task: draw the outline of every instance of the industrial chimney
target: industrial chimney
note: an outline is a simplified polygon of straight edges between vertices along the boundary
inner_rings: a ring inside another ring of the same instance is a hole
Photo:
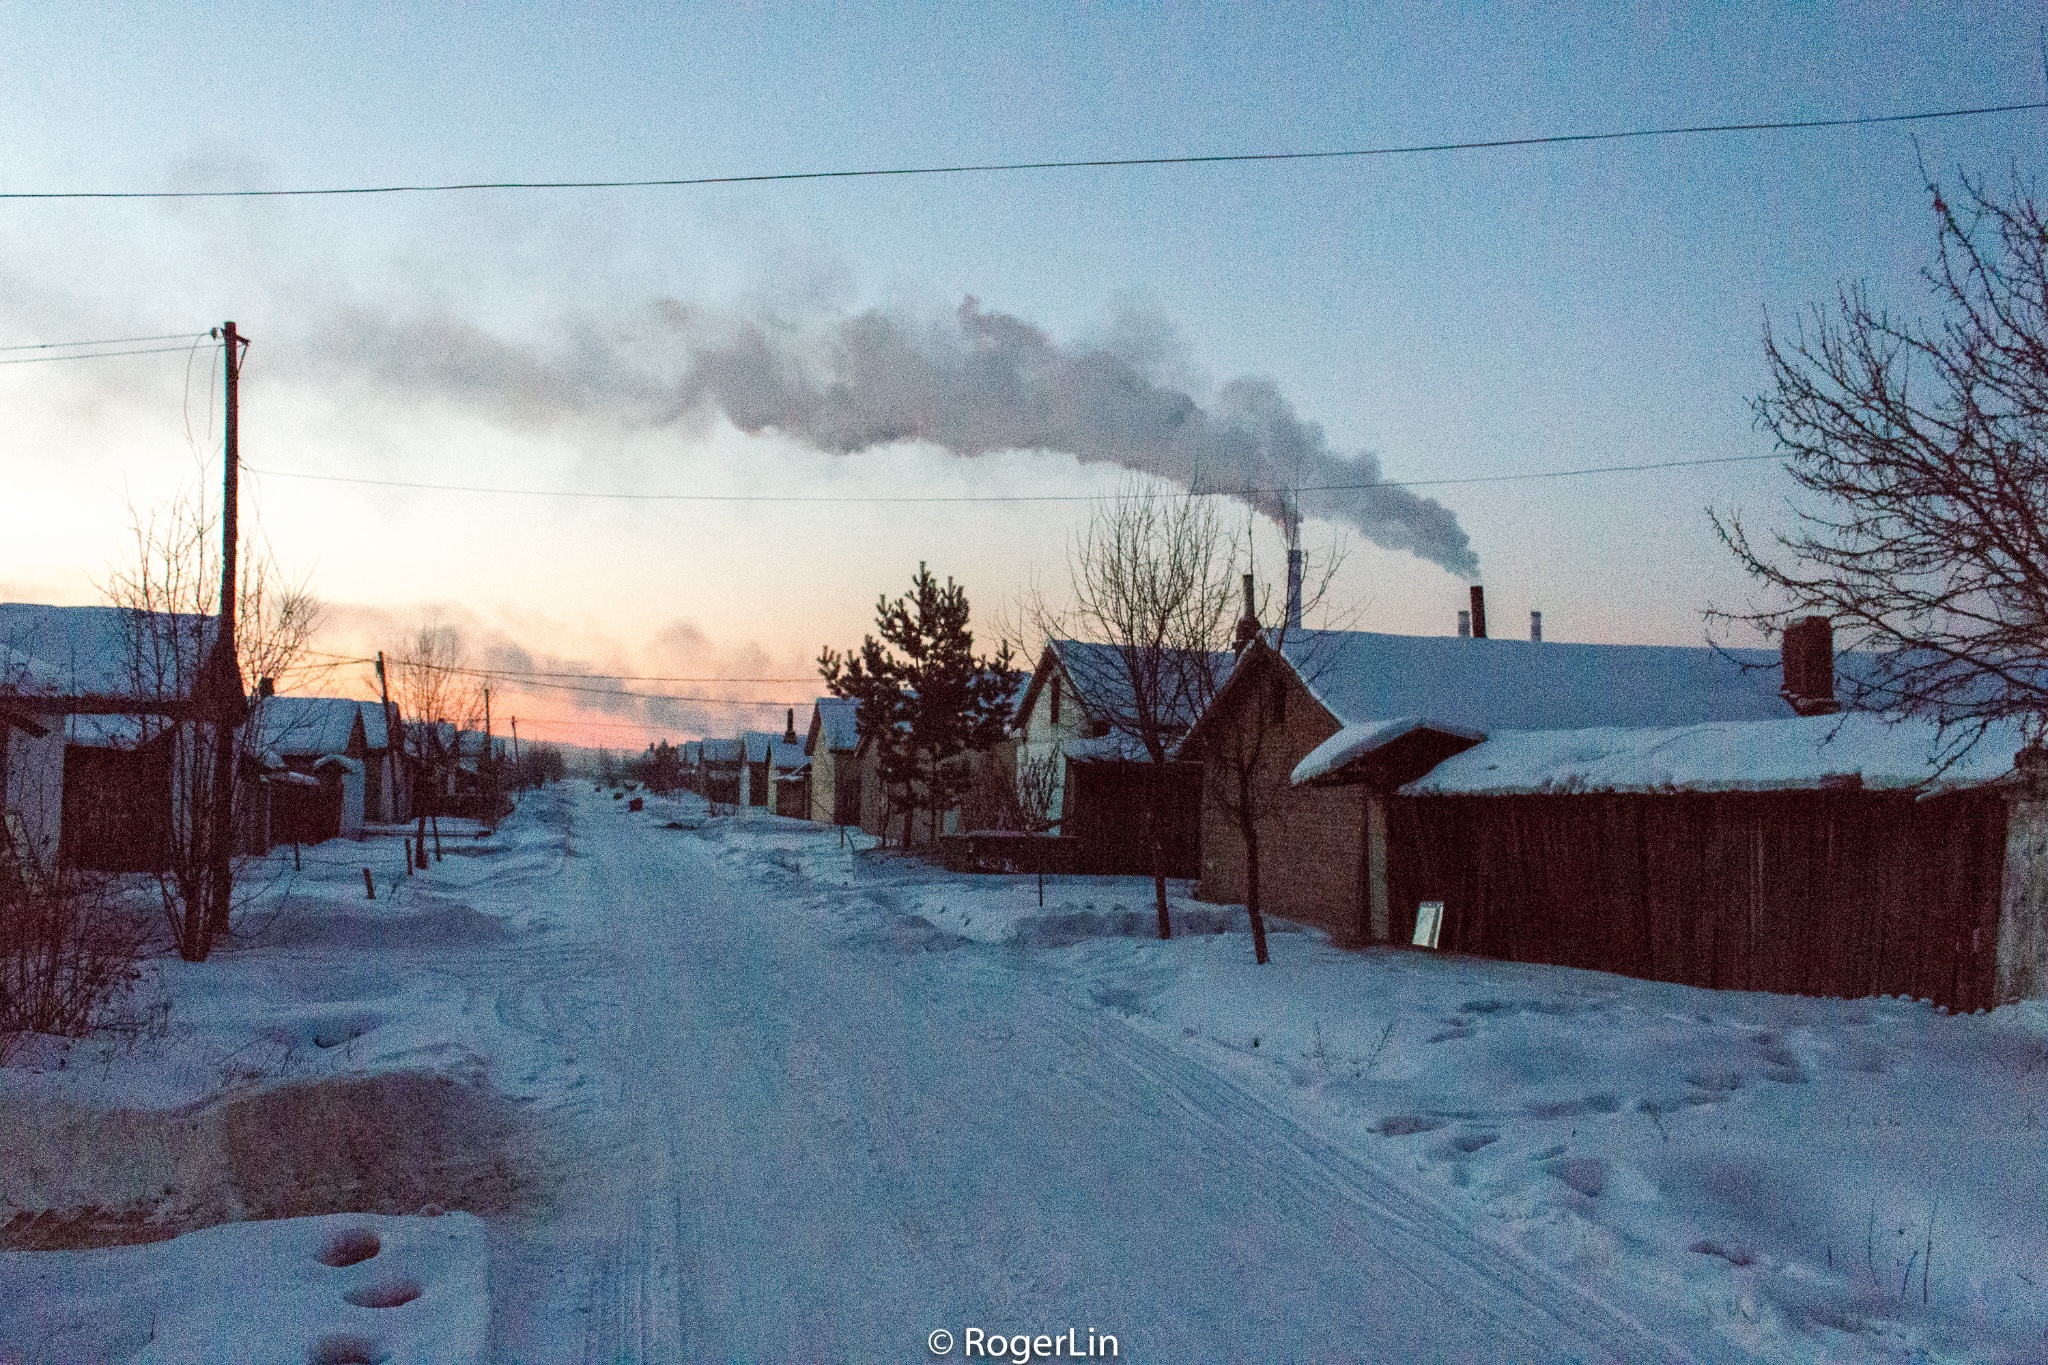
[[[1833,714],[1841,709],[1836,699],[1831,621],[1816,616],[1796,619],[1786,624],[1781,641],[1781,694],[1796,713],[1803,716]]]
[[[1287,540],[1285,625],[1286,633],[1291,635],[1299,631],[1302,625],[1302,596],[1304,561],[1300,543],[1300,509],[1290,499],[1286,524]]]
[[[1530,615],[1530,641],[1535,642],[1541,642],[1543,638],[1542,631],[1542,614],[1540,610],[1531,610]]]
[[[1484,639],[1487,635],[1483,590],[1481,585],[1473,584],[1470,589],[1470,632],[1473,639]]]
[[[1471,628],[1471,617],[1469,611],[1461,610],[1456,613],[1457,623],[1457,637],[1462,638],[1470,638],[1472,633]]]

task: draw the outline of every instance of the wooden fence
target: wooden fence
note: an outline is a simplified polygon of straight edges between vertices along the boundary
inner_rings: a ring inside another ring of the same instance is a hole
[[[1915,800],[1911,795],[1847,790],[1728,794],[1432,796],[1390,799],[1388,887],[1394,935],[1406,943],[1421,900],[1446,904],[1440,948],[1500,959],[1566,965],[1710,987],[1850,997],[1900,993],[1964,1010],[1991,1006],[1994,999],[1999,905],[2008,812],[1996,794],[1966,793]]]

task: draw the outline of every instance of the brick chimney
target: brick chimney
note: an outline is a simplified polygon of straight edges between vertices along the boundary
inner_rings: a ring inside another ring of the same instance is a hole
[[[1240,654],[1259,633],[1260,627],[1254,604],[1254,578],[1250,572],[1242,575],[1243,600],[1243,612],[1236,625],[1234,640],[1234,653]]]
[[[1832,626],[1828,618],[1813,616],[1792,620],[1784,629],[1781,642],[1782,697],[1801,716],[1831,714],[1841,710],[1835,692]]]
[[[1471,638],[1482,639],[1487,637],[1483,587],[1477,584],[1470,586],[1470,616]]]
[[[786,708],[786,727],[783,742],[790,744],[796,743],[797,739],[794,728],[794,713],[793,708]]]

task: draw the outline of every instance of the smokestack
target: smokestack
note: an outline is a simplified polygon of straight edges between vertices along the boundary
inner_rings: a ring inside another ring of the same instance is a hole
[[[1472,638],[1480,639],[1487,637],[1483,590],[1480,585],[1475,584],[1470,587],[1470,633]]]
[[[259,678],[257,688],[257,695],[259,699],[266,699],[275,695],[275,686],[274,679],[268,676]]]
[[[1781,640],[1781,694],[1797,713],[1803,716],[1833,714],[1841,709],[1836,699],[1831,622],[1826,617],[1802,617],[1787,624]]]
[[[1234,641],[1234,652],[1240,654],[1260,631],[1254,603],[1254,577],[1250,572],[1242,575],[1243,600],[1243,612],[1236,626]]]
[[[794,727],[794,713],[792,708],[786,708],[786,725],[784,743],[792,744],[796,742],[796,737]]]
[[[1530,641],[1535,642],[1541,642],[1543,638],[1542,629],[1542,614],[1540,610],[1531,610],[1530,615]]]
[[[1286,524],[1287,537],[1285,629],[1290,635],[1300,630],[1302,623],[1302,598],[1303,556],[1300,544],[1300,515],[1298,507],[1290,499]]]
[[[1471,619],[1469,611],[1457,611],[1457,637],[1462,638],[1471,638]]]

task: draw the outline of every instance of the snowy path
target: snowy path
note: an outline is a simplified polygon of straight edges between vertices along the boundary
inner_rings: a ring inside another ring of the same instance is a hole
[[[1669,1353],[1620,1318],[1469,1234],[1236,1087],[1100,1010],[1086,1011],[988,953],[941,951],[876,907],[865,930],[819,905],[816,886],[783,875],[735,876],[695,836],[620,817],[616,806],[585,794],[575,803],[577,856],[551,900],[578,907],[560,935],[585,947],[494,954],[471,981],[506,1020],[570,1054],[583,1082],[548,1100],[578,1135],[554,1220],[495,1232],[492,1359],[619,1361],[702,1359],[927,1359],[927,1332],[963,1331],[1114,1333],[1126,1359],[1645,1360]]]

